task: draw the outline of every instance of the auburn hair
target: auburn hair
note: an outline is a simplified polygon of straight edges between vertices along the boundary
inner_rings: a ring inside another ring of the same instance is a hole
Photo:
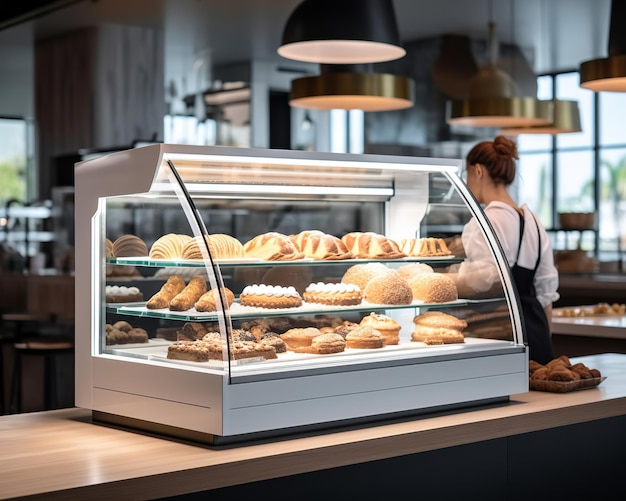
[[[517,145],[510,139],[501,135],[496,137],[493,141],[484,141],[477,144],[471,149],[466,158],[466,163],[468,167],[478,164],[481,164],[488,172],[493,181],[497,184],[509,185],[514,181],[516,173],[516,161],[518,158]]]

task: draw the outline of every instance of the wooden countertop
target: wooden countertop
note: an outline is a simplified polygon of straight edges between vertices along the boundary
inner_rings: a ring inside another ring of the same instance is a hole
[[[46,495],[46,499],[64,498],[103,499],[166,497],[284,476],[421,452],[622,415],[626,413],[626,355],[605,354],[576,358],[589,366],[597,368],[608,378],[597,388],[565,394],[530,392],[512,396],[509,403],[452,411],[340,430],[217,448],[163,438],[92,423],[89,410],[67,409],[38,413],[5,416],[0,419],[0,497],[14,497]]]
[[[551,329],[553,334],[562,334],[597,338],[626,339],[626,315],[606,315],[604,316],[572,317],[561,317],[553,316],[551,324]]]

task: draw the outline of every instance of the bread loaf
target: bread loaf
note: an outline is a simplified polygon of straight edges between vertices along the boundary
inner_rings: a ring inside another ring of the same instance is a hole
[[[323,232],[319,230],[307,230],[294,235],[290,235],[290,239],[294,242],[300,251],[303,252],[305,257],[312,258],[318,260],[338,260],[349,259],[353,257],[351,253],[342,240],[337,237]]]
[[[288,236],[277,232],[267,232],[253,238],[244,244],[244,256],[262,259],[268,261],[287,261],[301,259],[305,256]]]
[[[217,259],[232,258],[240,258],[244,256],[243,246],[239,240],[227,234],[210,234],[205,236],[206,241],[210,250],[212,257]],[[201,237],[194,237],[187,242],[184,247],[182,253],[182,258],[192,260],[202,260],[206,249],[202,243]]]
[[[149,257],[153,259],[182,259],[183,250],[186,244],[192,238],[188,235],[169,233],[156,240],[150,248]]]
[[[372,232],[352,232],[345,235],[341,239],[354,257],[373,259],[395,259],[407,256],[400,249],[397,243],[383,235]]]

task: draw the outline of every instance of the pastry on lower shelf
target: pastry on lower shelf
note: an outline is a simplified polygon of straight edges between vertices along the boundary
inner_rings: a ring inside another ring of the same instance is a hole
[[[235,298],[233,292],[225,287],[222,289],[211,289],[202,295],[195,304],[195,309],[199,312],[210,312],[217,311],[218,304],[220,308],[223,306],[227,309],[234,303]]]
[[[262,284],[260,285],[255,284],[246,286],[240,294],[240,304],[244,306],[248,306],[272,309],[290,308],[297,307],[302,305],[302,299],[300,295],[294,287],[275,286]]]
[[[105,337],[105,341],[106,345],[111,345],[124,344],[128,343],[129,337],[127,333],[118,329],[111,329],[106,332]]]
[[[305,257],[312,258],[318,260],[342,260],[354,257],[341,239],[333,235],[328,234],[318,230],[306,230],[294,235],[290,235],[290,239],[296,244],[300,251],[304,253]]]
[[[314,338],[322,334],[319,329],[312,327],[307,327],[305,328],[294,328],[287,331],[280,336],[286,344],[288,350],[293,351],[306,347],[310,347]]]
[[[363,317],[359,325],[365,325],[373,328],[381,333],[385,341],[385,345],[395,345],[399,344],[399,333],[401,329],[401,325],[389,316],[382,314],[372,312],[370,315]]]
[[[106,303],[114,303],[137,302],[143,301],[143,294],[137,287],[119,286],[115,285],[113,286],[107,285],[105,289]]]
[[[135,327],[131,329],[131,330],[127,332],[129,339],[129,343],[148,343],[149,339],[148,334],[146,330],[142,328]]]
[[[116,321],[112,326],[113,329],[117,329],[124,332],[128,332],[133,328],[131,324],[129,322],[125,321]]]
[[[250,257],[262,259],[268,261],[298,260],[304,258],[304,253],[301,252],[296,245],[288,236],[278,232],[267,232],[256,236],[244,244],[244,253],[246,257]]]
[[[312,339],[311,344],[308,346],[294,349],[295,352],[300,353],[318,354],[322,355],[326,354],[339,353],[344,351],[346,347],[346,341],[341,335],[334,333],[322,333]]]
[[[173,297],[168,306],[171,311],[186,311],[191,309],[205,292],[207,291],[206,282],[204,278],[200,276],[197,276],[192,278],[182,291],[180,291],[177,295]]]
[[[385,345],[385,340],[381,333],[375,329],[366,325],[360,325],[347,334],[345,339],[347,348],[364,349],[376,349],[381,348]]]
[[[148,256],[148,249],[144,240],[135,235],[126,234],[128,235],[122,235],[113,242],[113,254],[116,258],[125,257],[133,257]]]
[[[361,303],[363,295],[361,290],[357,285],[341,283],[328,283],[319,282],[309,284],[303,294],[303,299],[308,303],[315,303],[336,306],[340,306],[357,305]]]
[[[354,329],[359,326],[359,323],[352,322],[347,320],[345,320],[339,325],[335,326],[334,331],[345,339],[348,333],[352,331]]]
[[[375,304],[396,305],[410,304],[413,300],[413,293],[407,281],[399,274],[395,270],[390,272],[373,278],[369,281],[364,290],[364,298],[367,302]]]
[[[414,300],[420,300],[426,303],[444,303],[458,300],[458,291],[455,282],[449,277],[441,273],[423,273],[414,276],[407,280],[412,292]]]
[[[428,345],[435,345],[464,343],[463,329],[467,327],[467,323],[463,320],[446,313],[430,311],[425,313],[415,316],[413,320],[415,327],[411,337],[412,341],[422,342]]]
[[[198,340],[193,341],[176,341],[168,346],[167,358],[169,359],[190,361],[197,362],[207,362],[210,358],[212,351],[212,344]]]
[[[152,259],[165,259],[169,260],[182,259],[183,250],[186,244],[192,239],[191,235],[170,233],[159,237],[152,245],[149,252],[149,257]]]
[[[207,332],[207,330],[203,323],[195,322],[186,322],[182,327],[177,333],[177,341],[192,341],[202,339]]]
[[[259,342],[264,345],[271,346],[275,349],[276,353],[283,353],[287,351],[287,346],[285,342],[277,333],[271,332],[264,332],[258,341]]]
[[[159,309],[168,308],[172,299],[185,288],[186,284],[182,277],[178,275],[171,275],[158,292],[150,298],[146,304],[146,308],[151,309]]]

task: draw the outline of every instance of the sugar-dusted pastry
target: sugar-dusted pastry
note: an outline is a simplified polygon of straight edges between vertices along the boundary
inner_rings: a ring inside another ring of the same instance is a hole
[[[428,345],[436,345],[460,343],[464,343],[463,329],[467,326],[467,322],[452,315],[442,312],[430,311],[414,317],[413,321],[415,325],[415,329],[411,337],[412,341],[422,342]]]
[[[408,282],[412,292],[414,300],[420,300],[426,303],[442,303],[456,301],[458,298],[458,291],[455,282],[449,277],[441,273],[422,273],[409,278]]]
[[[169,309],[172,311],[186,311],[191,309],[200,298],[207,290],[206,282],[204,278],[200,276],[194,276],[188,283],[183,290],[178,293],[169,303]]]
[[[182,259],[183,250],[187,242],[191,239],[190,235],[170,233],[159,237],[152,245],[149,252],[149,257],[152,259]]]
[[[125,257],[131,257],[148,256],[148,249],[145,242],[137,236],[128,234],[126,235],[122,235],[113,242],[113,254],[116,258]]]
[[[268,261],[285,261],[303,259],[304,253],[300,251],[294,242],[286,235],[276,232],[268,232],[256,236],[244,244],[244,253],[246,257],[250,257],[262,259]]]
[[[370,315],[363,317],[359,324],[362,325],[371,327],[380,332],[385,340],[385,345],[395,345],[399,344],[399,333],[401,329],[401,325],[390,317],[383,314],[372,312]]]
[[[352,232],[344,235],[341,239],[354,257],[373,259],[395,259],[404,257],[407,255],[401,251],[398,244],[393,240],[383,235],[373,232]]]
[[[313,338],[310,345],[294,349],[293,352],[300,353],[319,354],[321,355],[326,354],[339,353],[344,351],[346,347],[346,341],[342,336],[336,333],[321,333],[321,334]]]
[[[136,302],[143,301],[143,293],[136,287],[121,286],[113,285],[107,285],[105,288],[106,303],[113,303]]]
[[[363,296],[361,290],[357,285],[341,283],[328,283],[318,282],[309,284],[303,294],[303,299],[308,303],[314,303],[338,306],[357,305],[361,303]]]
[[[297,307],[302,305],[302,299],[300,295],[294,287],[286,287],[261,284],[247,285],[240,294],[240,304],[244,306],[250,306],[273,309],[282,308],[290,308]]]
[[[311,346],[313,339],[322,334],[319,329],[312,327],[307,327],[303,328],[291,328],[280,336],[286,344],[288,350],[292,351]]]
[[[222,305],[227,309],[233,304],[235,299],[232,291],[225,287],[221,290],[222,294],[220,294],[220,289],[211,289],[202,295],[195,304],[195,309],[199,312],[208,312],[217,311],[218,305]]]
[[[157,309],[168,308],[172,299],[185,288],[185,282],[181,276],[177,275],[173,275],[168,278],[166,282],[157,293],[150,298],[146,304],[146,308],[151,309]]]
[[[383,275],[377,276],[371,279],[366,286],[364,292],[364,298],[368,303],[394,305],[411,304],[413,300],[413,293],[407,281],[399,274],[395,270]]]
[[[425,263],[410,263],[405,265],[398,267],[396,271],[407,280],[416,275],[426,273],[432,273],[434,272],[433,268],[429,265]]]
[[[290,235],[290,239],[294,242],[299,249],[306,257],[318,260],[340,260],[353,258],[352,254],[341,239],[333,235],[325,233],[319,230],[306,230],[294,235]]]
[[[384,264],[376,262],[369,263],[362,263],[354,265],[348,268],[342,277],[341,282],[343,283],[356,285],[363,291],[370,280],[376,276],[393,271]]]
[[[407,256],[426,257],[450,256],[451,253],[445,242],[442,238],[426,237],[428,238],[413,238],[400,240],[400,248]]]
[[[233,258],[240,258],[244,256],[243,244],[236,238],[226,234],[208,234],[205,238],[211,253],[211,257],[216,259]],[[199,260],[203,259],[206,253],[206,248],[202,242],[202,237],[194,237],[186,243],[182,251],[182,259]]]
[[[347,348],[368,349],[373,349],[382,348],[386,341],[380,332],[367,325],[359,325],[347,334],[345,339]]]

